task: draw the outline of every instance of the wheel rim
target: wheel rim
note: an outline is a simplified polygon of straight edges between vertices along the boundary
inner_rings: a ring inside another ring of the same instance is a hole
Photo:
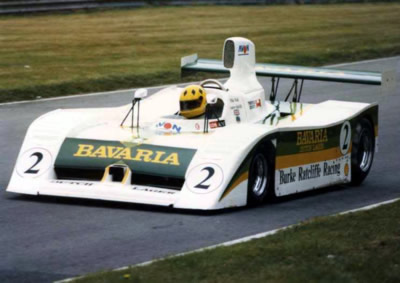
[[[265,192],[267,185],[268,180],[267,175],[267,163],[265,157],[261,154],[257,154],[254,159],[252,167],[252,172],[254,175],[254,180],[252,186],[252,191],[255,195],[259,196],[263,194]]]
[[[364,129],[361,134],[360,143],[360,168],[363,172],[367,172],[370,167],[372,163],[373,149],[373,143],[371,135]]]

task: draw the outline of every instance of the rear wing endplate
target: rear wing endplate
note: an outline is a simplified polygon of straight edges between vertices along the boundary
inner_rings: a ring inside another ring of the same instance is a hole
[[[263,64],[257,63],[255,69],[257,76],[263,76],[281,78],[286,78],[304,80],[313,80],[351,83],[375,85],[382,85],[382,83],[385,79],[380,72],[367,72],[343,70],[323,67],[308,67],[274,64]],[[224,67],[222,61],[209,59],[199,59],[196,54],[181,58],[181,69],[182,75],[194,72],[206,72],[229,73],[228,69]]]

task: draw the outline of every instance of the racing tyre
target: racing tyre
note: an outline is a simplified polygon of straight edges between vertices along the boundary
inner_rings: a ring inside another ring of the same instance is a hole
[[[262,203],[267,198],[271,199],[275,197],[274,186],[274,159],[275,155],[274,152],[274,148],[272,144],[268,144],[258,148],[255,152],[250,163],[248,185],[248,194],[247,203],[251,206],[257,205]]]
[[[375,147],[375,143],[374,130],[372,125],[369,120],[363,118],[356,126],[353,136],[352,142],[351,165],[351,185],[357,186],[361,184],[368,174],[371,168],[374,156]]]

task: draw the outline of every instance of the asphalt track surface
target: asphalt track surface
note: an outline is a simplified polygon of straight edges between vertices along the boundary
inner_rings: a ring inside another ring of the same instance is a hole
[[[338,186],[282,199],[275,203],[269,203],[259,207],[231,210],[211,215],[157,208],[157,207],[99,201],[45,197],[27,197],[5,192],[14,165],[27,128],[32,121],[44,113],[59,108],[119,106],[130,102],[133,91],[122,91],[117,93],[29,103],[0,105],[0,167],[3,171],[0,178],[0,282],[48,282],[106,269],[111,269],[138,263],[165,256],[192,250],[297,223],[318,216],[328,215],[399,197],[400,193],[399,177],[400,163],[400,92],[396,87],[382,96],[379,87],[336,83],[306,82],[303,90],[302,101],[315,103],[331,99],[369,102],[380,101],[379,126],[379,152],[375,157],[372,169],[364,184],[359,187]],[[396,68],[400,61],[400,56],[385,59],[342,65],[342,69],[383,71]],[[281,83],[281,92],[289,88],[289,83]],[[270,87],[269,80],[262,80],[266,88]]]

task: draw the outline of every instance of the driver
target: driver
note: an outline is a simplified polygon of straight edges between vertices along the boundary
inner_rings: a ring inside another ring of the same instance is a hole
[[[180,114],[186,118],[194,118],[204,114],[206,106],[206,94],[205,89],[198,85],[190,85],[185,88],[182,92],[180,96]]]

